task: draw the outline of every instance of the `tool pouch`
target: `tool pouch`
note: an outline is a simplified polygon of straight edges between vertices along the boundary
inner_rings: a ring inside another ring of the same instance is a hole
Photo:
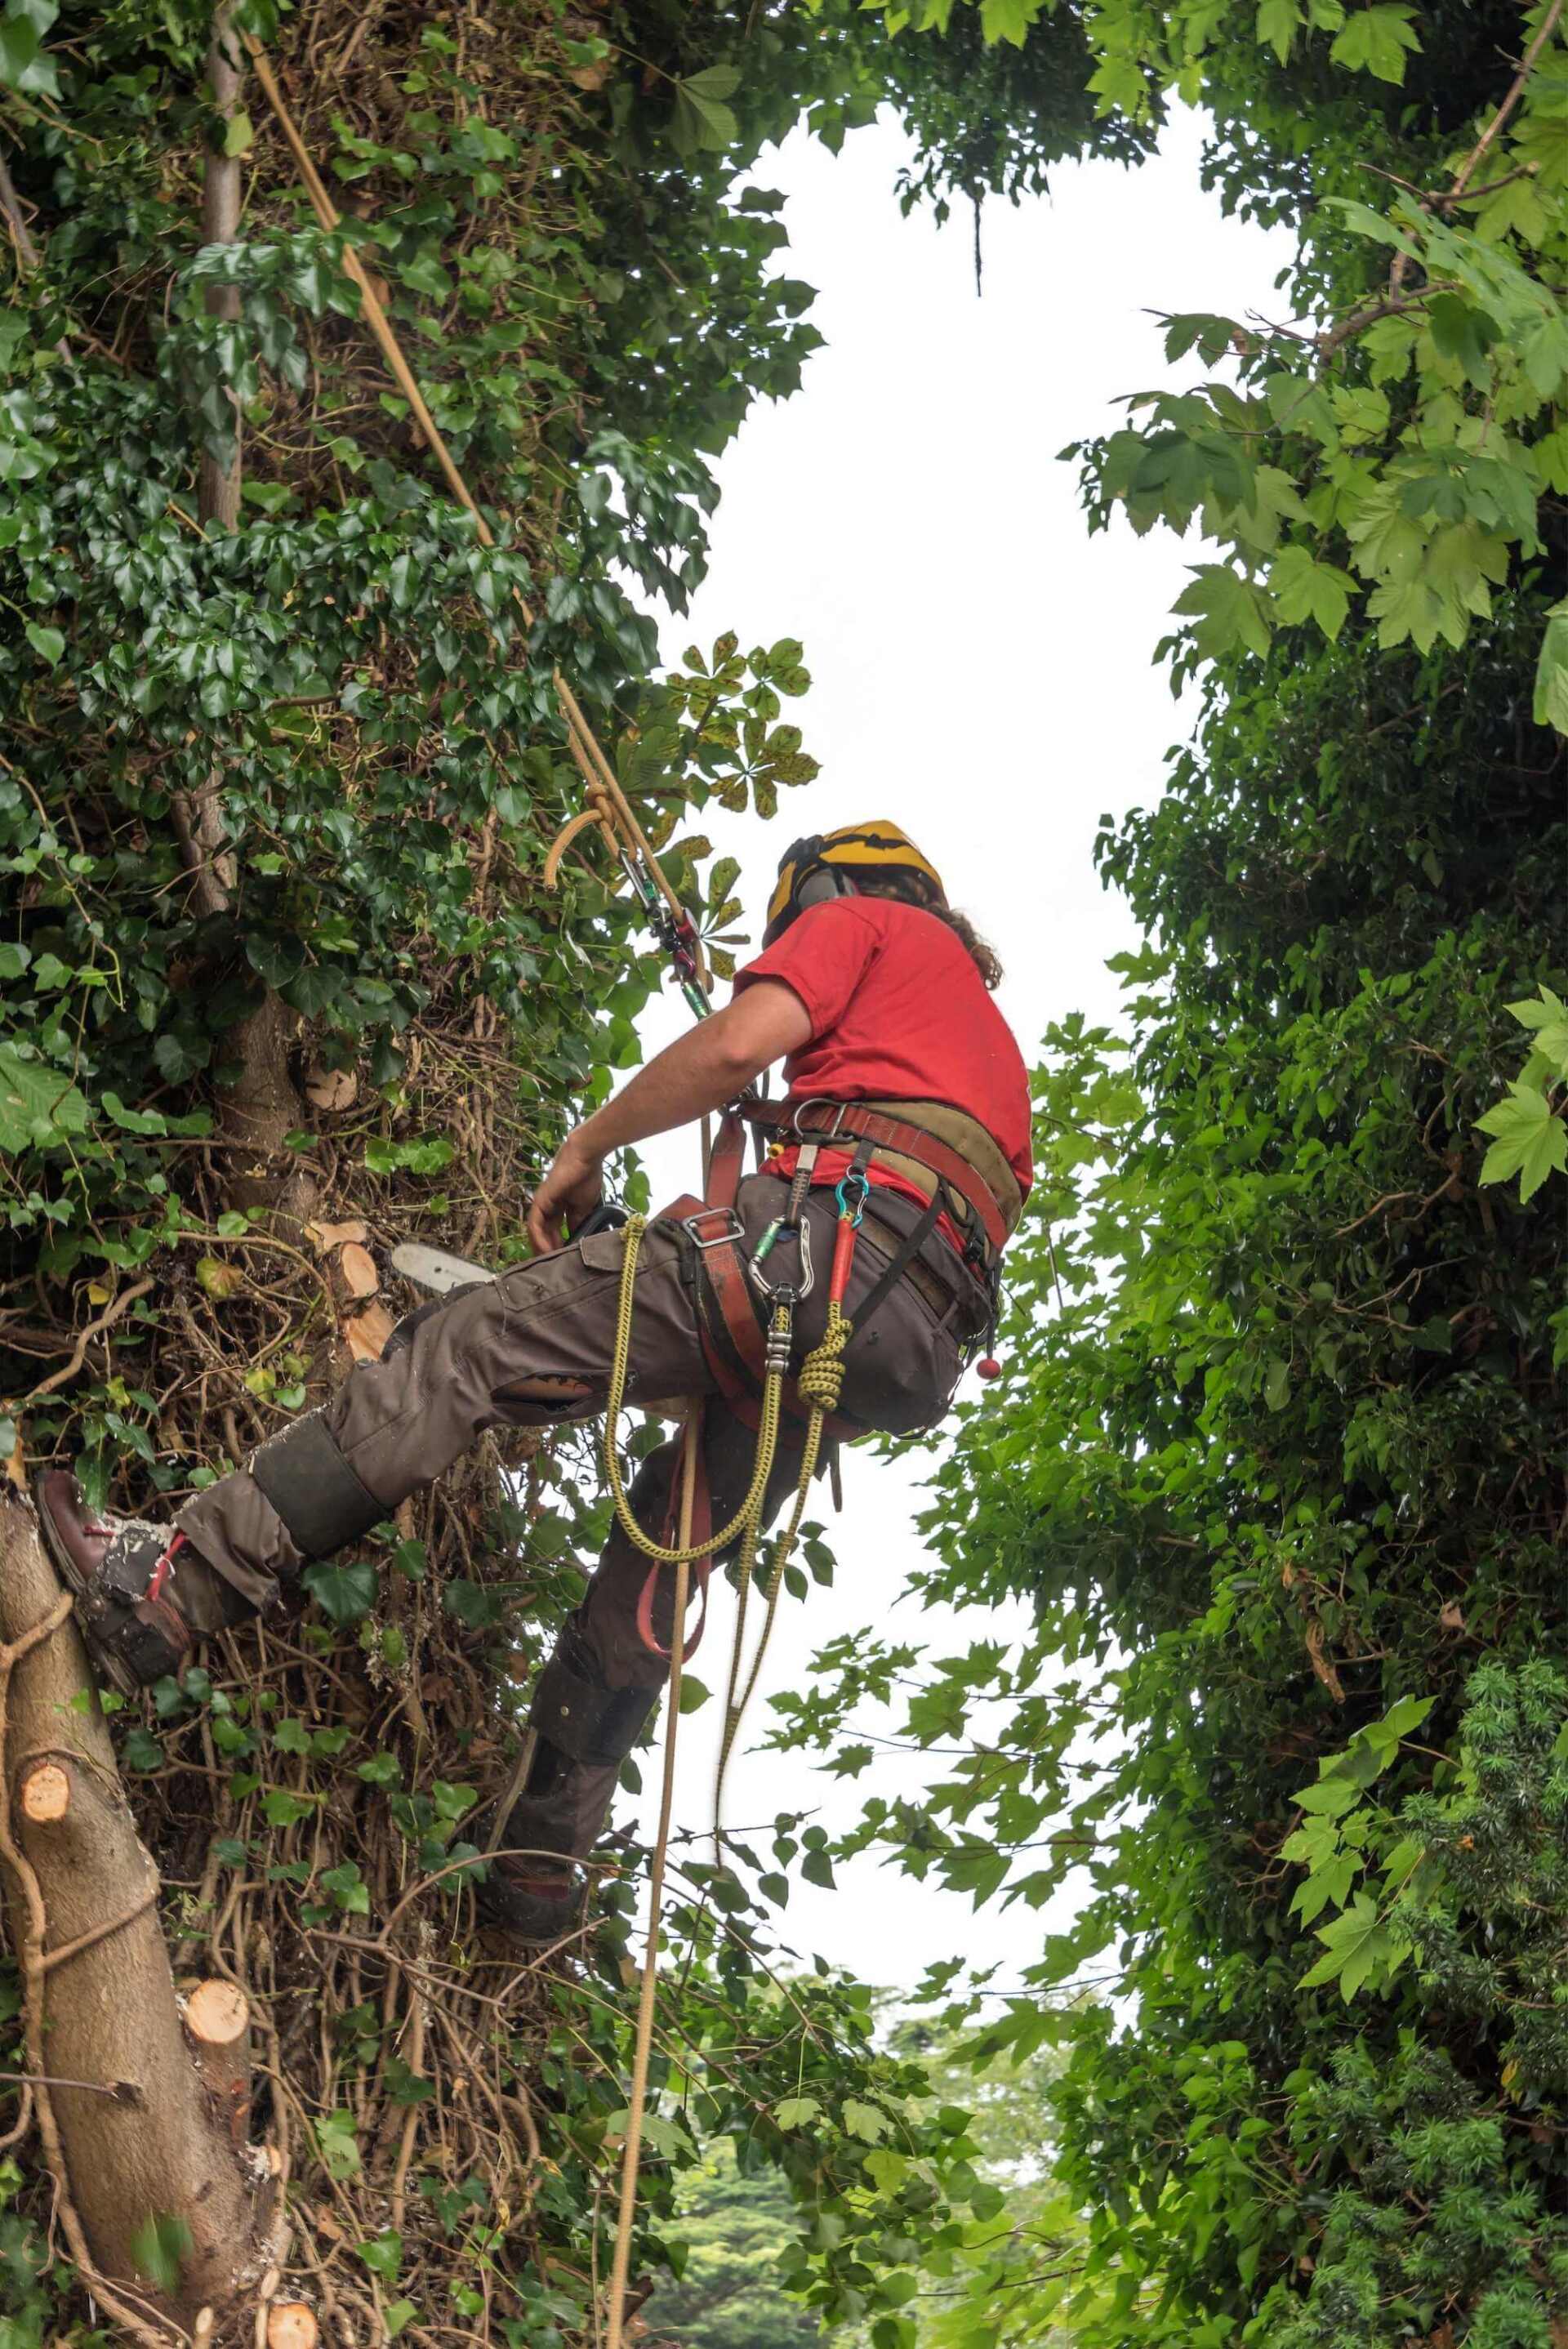
[[[249,1473],[282,1521],[294,1545],[307,1560],[324,1557],[357,1540],[390,1514],[390,1507],[367,1492],[316,1412],[299,1420],[261,1446],[249,1463]]]
[[[661,1692],[658,1686],[613,1691],[578,1675],[558,1651],[544,1666],[535,1690],[528,1721],[541,1739],[573,1761],[595,1767],[622,1762],[631,1751]]]

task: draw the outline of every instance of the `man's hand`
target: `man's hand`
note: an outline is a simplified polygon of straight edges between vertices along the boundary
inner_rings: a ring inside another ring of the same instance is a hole
[[[527,1226],[537,1253],[551,1253],[562,1247],[561,1221],[579,1224],[601,1200],[603,1164],[612,1153],[683,1126],[734,1100],[771,1061],[801,1049],[812,1034],[812,1019],[799,997],[785,983],[761,979],[744,989],[732,1002],[670,1046],[634,1076],[623,1092],[600,1107],[565,1142],[531,1203]]]
[[[580,1131],[569,1136],[534,1194],[529,1207],[527,1226],[535,1250],[540,1256],[554,1252],[563,1245],[562,1224],[575,1227],[598,1206],[603,1193],[603,1159],[581,1142]]]

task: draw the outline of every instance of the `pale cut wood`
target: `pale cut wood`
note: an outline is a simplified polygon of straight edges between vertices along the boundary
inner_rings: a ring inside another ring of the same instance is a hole
[[[66,1770],[55,1762],[45,1762],[26,1772],[19,1787],[24,1816],[37,1825],[53,1824],[66,1817],[70,1807],[71,1793],[69,1777]]]
[[[329,1112],[345,1111],[353,1105],[357,1096],[358,1086],[356,1075],[349,1070],[330,1071],[315,1070],[307,1078],[304,1089],[306,1097],[314,1106]]]
[[[266,2325],[267,2349],[315,2349],[319,2336],[316,2316],[306,2304],[299,2302],[277,2302],[269,2312]]]
[[[380,1277],[374,1259],[365,1247],[352,1243],[343,1246],[338,1259],[339,1272],[351,1296],[359,1299],[376,1296],[381,1286]]]
[[[186,2024],[193,2037],[210,2046],[229,2046],[248,2033],[251,2018],[248,2002],[239,1986],[217,1977],[201,1982],[191,1993],[186,2003]]]
[[[185,2002],[184,2022],[191,2052],[209,2095],[216,2119],[236,2149],[248,2144],[253,2109],[253,2071],[250,2006],[238,1985],[215,1977],[198,1984]]]
[[[342,1326],[342,1335],[356,1362],[379,1360],[395,1325],[391,1315],[379,1304],[371,1304],[362,1310],[346,1319]]]
[[[370,1237],[366,1225],[357,1218],[341,1222],[312,1221],[304,1226],[304,1234],[318,1252],[324,1254],[350,1243],[365,1244]]]

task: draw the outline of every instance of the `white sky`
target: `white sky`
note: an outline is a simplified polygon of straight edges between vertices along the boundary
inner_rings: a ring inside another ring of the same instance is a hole
[[[705,813],[701,829],[741,858],[747,905],[759,915],[779,854],[797,833],[881,815],[903,823],[944,874],[950,895],[996,945],[1009,975],[1000,999],[1029,1058],[1046,1024],[1074,1009],[1114,1021],[1119,990],[1104,962],[1136,941],[1126,906],[1102,890],[1090,858],[1099,816],[1154,800],[1182,719],[1150,656],[1199,548],[1118,528],[1089,540],[1062,446],[1118,426],[1117,397],[1168,380],[1153,311],[1273,312],[1284,240],[1225,220],[1199,185],[1196,118],[1176,119],[1156,160],[1136,173],[1099,162],[1058,171],[1050,199],[985,207],[984,298],[975,298],[968,217],[938,231],[925,212],[901,218],[892,187],[907,142],[891,119],[851,137],[839,159],[799,134],[761,162],[756,179],[788,191],[786,270],[820,289],[812,318],[827,338],[793,400],[757,407],[722,463],[711,572],[689,616],[666,628],[668,656],[735,628],[744,647],[799,636],[814,686],[790,710],[823,771],[815,785],[786,794],[776,824]],[[806,1683],[816,1648],[861,1626],[948,1654],[1022,1623],[898,1604],[917,1553],[915,1474],[851,1453],[845,1459],[846,1514],[829,1528],[840,1562],[834,1588],[784,1606],[743,1748],[766,1732],[766,1692]],[[797,1886],[785,1922],[789,1940],[883,1984],[911,1984],[928,1962],[961,1951],[1010,1981],[1037,1953],[1046,1920],[919,1886],[867,1857],[841,1875],[837,1894]],[[850,1825],[866,1792],[916,1791],[933,1765],[895,1754],[844,1784],[786,1757],[741,1752],[731,1764],[726,1816],[739,1828],[811,1804],[830,1829]],[[676,1821],[710,1824],[717,1700],[682,1722]],[[696,1185],[695,1150],[686,1136],[646,1150],[655,1201]],[[729,1590],[717,1585],[714,1621],[696,1671],[722,1686],[733,1616]],[[666,999],[643,1023],[649,1052],[681,1030],[686,1015]]]

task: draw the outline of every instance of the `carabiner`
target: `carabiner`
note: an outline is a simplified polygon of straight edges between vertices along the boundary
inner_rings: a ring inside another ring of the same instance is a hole
[[[841,1218],[848,1219],[857,1229],[861,1224],[871,1188],[868,1177],[861,1170],[852,1168],[836,1184],[835,1195]],[[851,1185],[857,1187],[858,1198],[852,1208],[847,1194]]]
[[[751,1283],[765,1300],[794,1306],[810,1294],[814,1282],[809,1222],[791,1226],[784,1218],[777,1218],[765,1230],[751,1256],[747,1269]],[[799,1248],[801,1277],[797,1284],[771,1283],[760,1268],[779,1239],[787,1235],[794,1238]]]

